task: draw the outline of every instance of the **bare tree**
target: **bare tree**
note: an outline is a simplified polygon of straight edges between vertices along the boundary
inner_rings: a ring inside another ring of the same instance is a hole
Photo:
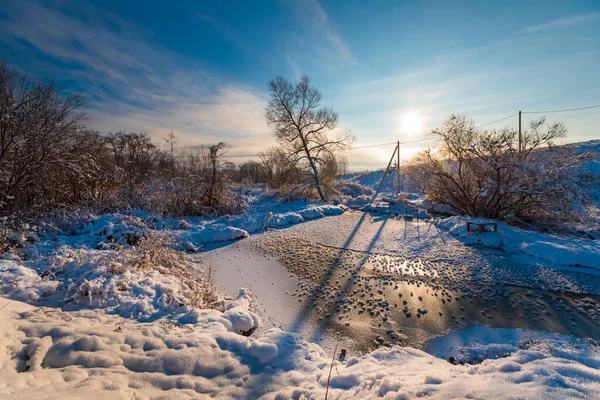
[[[204,195],[205,202],[208,207],[214,207],[218,202],[221,195],[224,191],[224,179],[222,179],[220,175],[221,169],[221,158],[226,147],[225,143],[221,142],[216,145],[210,146],[207,154],[208,166],[208,171],[207,188]]]
[[[164,140],[165,140],[165,145],[170,156],[170,166],[172,174],[175,170],[175,151],[179,143],[179,139],[171,127],[167,136]]]
[[[288,161],[288,157],[280,147],[273,147],[260,154],[260,166],[266,181],[271,188],[278,189],[301,182],[301,174],[296,165]]]
[[[337,125],[338,115],[332,110],[325,107],[320,107],[322,96],[320,92],[310,84],[310,79],[304,75],[299,81],[292,83],[281,77],[277,77],[269,82],[267,86],[271,98],[266,108],[266,119],[270,126],[274,129],[276,137],[282,146],[289,161],[295,165],[301,166],[305,165],[310,174],[309,180],[313,181],[321,199],[327,201],[327,195],[324,189],[319,167],[326,161],[326,156],[330,156],[337,152],[345,150],[353,141],[353,137],[346,133],[339,133],[334,137],[330,137]]]
[[[8,212],[12,209],[47,203],[56,200],[60,201],[68,198],[62,192],[68,186],[65,182],[75,176],[89,177],[94,174],[95,153],[83,152],[88,138],[93,139],[94,133],[86,129],[84,124],[85,116],[83,109],[86,100],[85,96],[62,96],[60,90],[51,82],[35,80],[25,74],[10,68],[6,62],[0,62],[0,194],[0,211],[3,204],[8,205],[3,211]]]
[[[590,158],[586,154],[580,155],[567,148],[552,147],[553,140],[565,136],[566,128],[560,123],[547,125],[544,118],[533,121],[523,133],[523,151],[518,151],[518,133],[509,129],[485,131],[476,129],[472,121],[463,116],[451,116],[438,128],[429,133],[443,142],[437,154],[430,150],[419,156],[416,163],[420,174],[424,179],[424,193],[434,201],[451,205],[466,215],[504,219],[519,218],[563,218],[569,216],[574,206],[573,197],[581,196],[582,192],[577,186],[576,179],[570,175],[583,160]]]
[[[151,169],[157,159],[157,149],[147,134],[143,133],[127,133],[120,131],[116,133],[109,133],[107,136],[107,142],[112,152],[116,165],[125,171],[128,180],[134,183],[139,182]]]

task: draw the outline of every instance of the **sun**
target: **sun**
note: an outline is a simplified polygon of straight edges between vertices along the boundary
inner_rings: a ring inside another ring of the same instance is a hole
[[[401,133],[412,135],[420,133],[423,131],[423,121],[420,115],[415,111],[411,111],[400,115],[400,125]]]

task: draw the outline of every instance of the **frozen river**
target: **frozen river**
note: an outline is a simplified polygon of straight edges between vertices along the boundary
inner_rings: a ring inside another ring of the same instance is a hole
[[[422,348],[429,339],[478,324],[496,328],[520,328],[600,339],[600,277],[596,275],[550,267],[539,261],[485,249],[466,246],[429,223],[399,220],[391,216],[357,212],[348,212],[340,216],[330,217],[256,235],[241,241],[203,253],[198,256],[215,268],[217,283],[232,296],[241,287],[249,287],[257,298],[256,307],[263,320],[262,330],[274,327],[299,333],[308,340],[332,349],[336,342],[353,349],[368,350],[381,345],[399,344]]]

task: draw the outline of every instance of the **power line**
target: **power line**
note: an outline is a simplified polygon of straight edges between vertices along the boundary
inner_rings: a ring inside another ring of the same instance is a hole
[[[517,113],[514,114],[501,119],[491,122],[478,126],[474,129],[477,129],[494,124],[498,122],[500,122],[516,116],[519,114]]]
[[[362,146],[356,147],[352,147],[348,148],[348,150],[352,150],[359,149],[375,147],[391,145],[395,145],[398,143],[396,142],[390,142],[388,143],[379,144],[373,145]],[[422,142],[431,140],[435,140],[431,138],[421,138],[423,139],[419,139],[408,141],[400,142],[401,146],[403,144],[408,144]]]
[[[600,107],[600,104],[594,105],[576,108],[564,109],[553,110],[537,111],[522,111],[521,114],[539,114],[567,112],[583,110],[587,109],[591,109]],[[519,115],[519,113],[516,113],[509,116],[475,127],[477,129],[497,123]]]
[[[596,108],[600,107],[600,104],[596,105],[594,105],[576,108],[566,109],[553,110],[541,111],[523,111],[522,114],[529,114],[548,113],[553,113],[566,112],[583,110],[588,109]]]
[[[227,158],[243,158],[258,157],[261,155],[259,154],[249,154],[245,155],[223,155],[220,157]]]
[[[531,114],[554,113],[577,111],[581,110],[597,108],[600,107],[600,103],[596,105],[594,105],[576,108],[554,110],[538,111],[524,111],[520,114]],[[348,150],[353,150],[377,147],[393,145],[397,145],[397,142],[388,142],[379,144],[369,145],[354,147],[349,147]],[[506,117],[481,125],[476,127],[475,129],[481,128],[501,122],[519,115],[519,113],[515,113]],[[246,158],[259,157],[261,154],[247,154],[243,155],[223,155],[222,158]],[[432,138],[424,138],[410,141],[400,142],[400,144],[406,144],[417,143],[432,140]]]
[[[422,139],[412,140],[410,141],[400,142],[401,146],[403,144],[408,144],[422,142],[432,140],[436,140],[433,138],[424,138]]]
[[[379,144],[369,145],[354,147],[349,147],[348,150],[352,150],[377,147],[392,145],[396,145],[398,143],[396,142],[389,142],[387,143],[383,143]],[[259,154],[247,154],[243,155],[224,155],[221,157],[226,158],[244,158],[257,157],[261,155]],[[431,140],[428,138],[424,138],[426,139],[420,139],[411,141],[401,142],[399,143],[402,144],[406,144],[420,142],[428,140]]]
[[[349,150],[351,150],[367,148],[377,147],[390,145],[394,145],[397,143],[395,142],[388,142],[390,143],[386,143],[380,144],[370,145],[355,147],[350,147]]]
[[[348,150],[351,150],[369,148],[378,147],[392,145],[396,145],[397,142],[388,142],[390,143],[385,143],[355,147],[349,147]],[[247,154],[245,155],[224,155],[221,157],[228,158],[236,158],[253,157],[257,157],[261,155],[259,154]],[[411,142],[406,142],[409,143]]]

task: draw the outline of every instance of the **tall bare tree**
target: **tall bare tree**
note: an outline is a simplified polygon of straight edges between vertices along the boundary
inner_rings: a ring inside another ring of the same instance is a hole
[[[320,106],[322,95],[315,87],[311,86],[310,79],[305,76],[298,81],[293,83],[281,77],[277,77],[269,82],[267,86],[270,95],[270,99],[266,108],[266,118],[269,125],[274,129],[276,137],[284,149],[290,163],[300,166],[304,165],[310,173],[309,179],[313,182],[322,200],[327,202],[327,195],[324,189],[320,172],[320,168],[326,161],[328,157],[334,156],[336,152],[344,151],[352,143],[354,138],[346,133],[333,134],[337,125],[338,115],[331,109]]]

